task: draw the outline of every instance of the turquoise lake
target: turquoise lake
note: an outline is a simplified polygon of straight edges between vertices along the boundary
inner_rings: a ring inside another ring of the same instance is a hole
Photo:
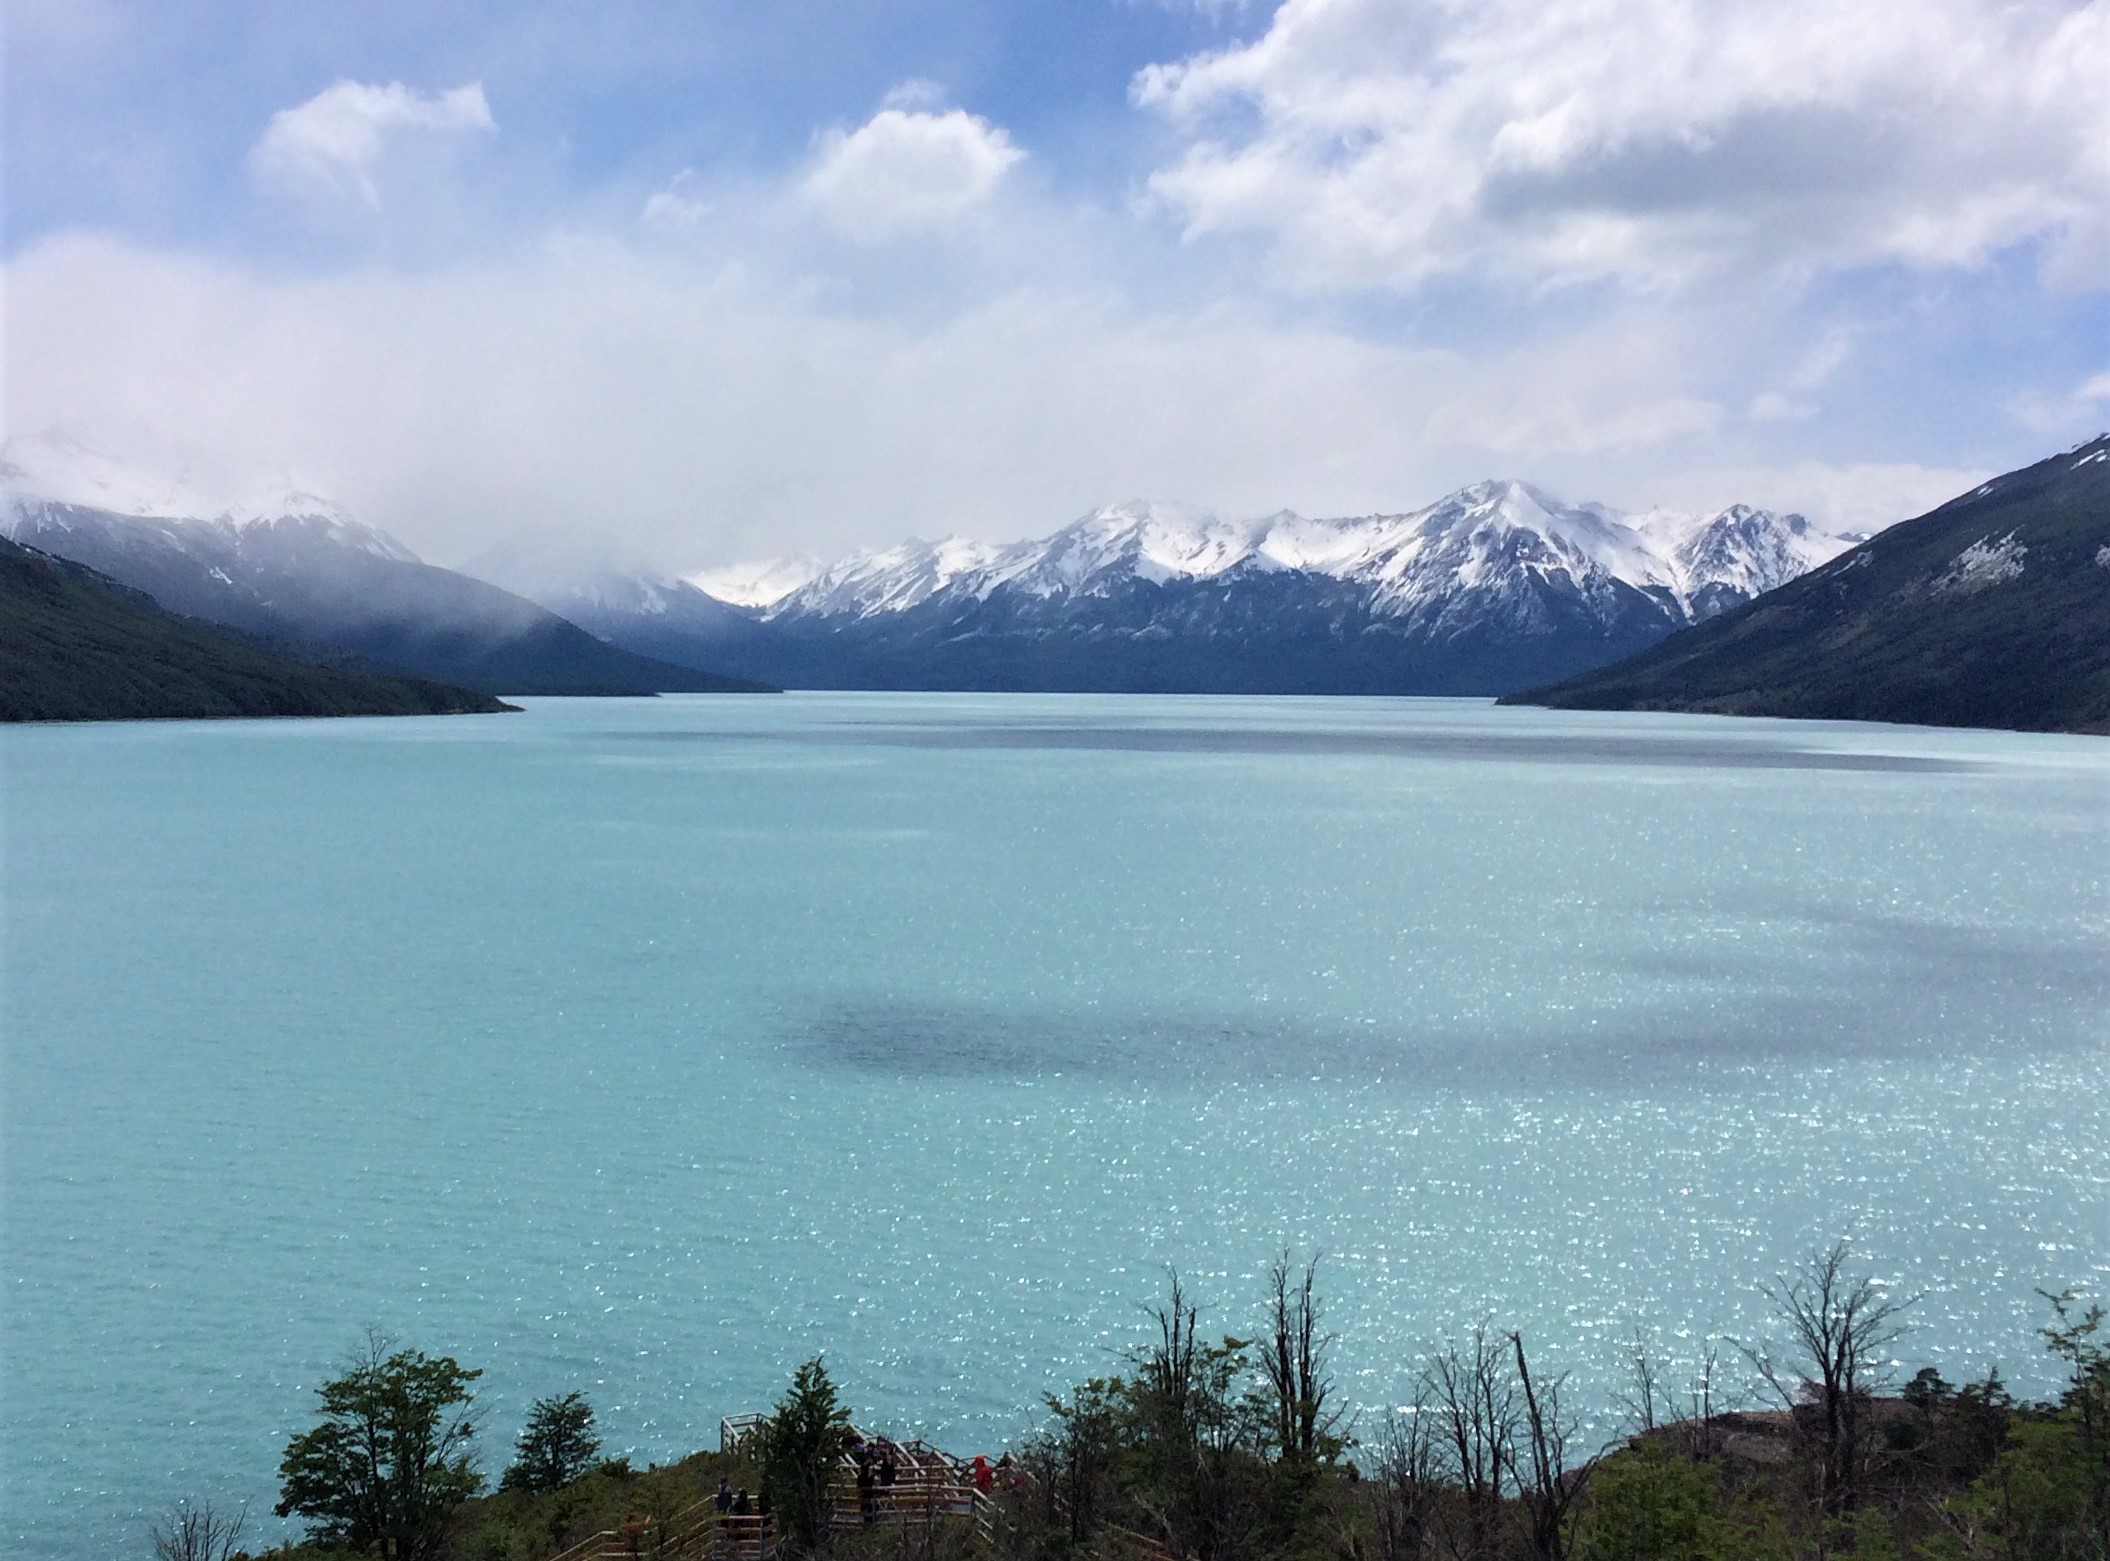
[[[1399,1400],[1420,1349],[1485,1317],[1515,1327],[1601,1411],[1636,1327],[1688,1360],[1704,1338],[1767,1332],[1755,1282],[1838,1235],[1918,1303],[1903,1359],[2042,1391],[2037,1288],[2110,1287],[2110,741],[1925,729],[1499,710],[1478,701],[802,695],[539,702],[508,718],[39,727],[0,732],[5,928],[0,1004],[0,1550],[15,1558],[146,1555],[145,1523],[178,1495],[253,1502],[252,1540],[274,1538],[277,1456],[366,1324],[484,1370],[485,1466],[495,1477],[533,1397],[584,1390],[611,1449],[643,1463],[715,1444],[720,1415],[768,1406],[798,1360],[823,1349],[860,1420],[975,1452],[1028,1433],[1042,1392],[1112,1370],[1174,1263],[1231,1332],[1254,1318],[1268,1260],[1317,1250],[1347,1396],[1372,1408]]]

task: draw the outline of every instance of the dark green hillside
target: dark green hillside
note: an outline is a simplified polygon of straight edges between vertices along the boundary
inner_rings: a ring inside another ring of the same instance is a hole
[[[491,696],[420,680],[375,676],[314,665],[268,650],[236,634],[166,613],[146,597],[86,568],[0,539],[0,718],[9,721],[471,713],[511,709]]]
[[[2110,435],[2079,448],[1999,478],[1922,516],[1894,526],[1829,564],[1611,667],[1508,697],[1502,702],[1583,709],[1658,710],[2110,733]]]

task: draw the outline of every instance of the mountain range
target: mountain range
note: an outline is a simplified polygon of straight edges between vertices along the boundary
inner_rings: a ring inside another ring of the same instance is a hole
[[[2097,732],[2110,731],[2110,434],[1997,478],[1921,516],[1901,522],[1817,569],[1619,664],[1508,701],[1585,709],[1641,709]]]
[[[419,677],[493,694],[618,694],[754,691],[763,685],[690,666],[656,661],[602,641],[544,608],[484,581],[426,564],[398,541],[315,496],[291,491],[253,507],[207,518],[185,514],[126,513],[36,492],[21,465],[0,466],[0,538],[80,563],[151,598],[163,608],[307,654],[319,653],[367,671]],[[149,511],[187,505],[185,499],[151,503],[137,486],[98,481],[87,486],[94,496]]]
[[[39,492],[21,467],[0,465],[0,535],[99,571],[175,613],[236,629],[250,647],[371,673],[409,674],[486,692],[611,693],[764,687],[1497,695],[1567,706],[1736,712],[2087,730],[2110,730],[2110,436],[1989,482],[1928,514],[1865,537],[1743,504],[1703,514],[1567,503],[1519,480],[1480,482],[1415,511],[1349,518],[1230,520],[1160,502],[1109,505],[1038,539],[992,544],[955,538],[854,553],[832,564],[793,558],[679,578],[508,546],[456,572],[437,568],[327,501],[284,488],[202,519],[195,494],[142,487],[75,464],[67,492]]]
[[[1101,508],[1042,539],[991,545],[956,538],[856,553],[830,566],[792,559],[676,579],[608,570],[559,579],[495,576],[615,645],[669,661],[704,664],[785,686],[1073,691],[1499,694],[1613,662],[1826,562],[1860,539],[1743,504],[1703,515],[1567,504],[1521,481],[1489,481],[1410,512],[1326,521],[1287,513],[1235,522],[1159,502]]]

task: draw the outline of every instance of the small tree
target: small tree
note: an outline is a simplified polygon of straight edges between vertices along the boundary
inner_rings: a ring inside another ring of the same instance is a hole
[[[1327,1358],[1337,1336],[1319,1331],[1322,1314],[1315,1292],[1317,1256],[1312,1257],[1298,1274],[1285,1250],[1269,1268],[1268,1332],[1260,1364],[1269,1386],[1271,1433],[1279,1459],[1309,1465],[1334,1458],[1341,1449],[1339,1410],[1326,1407],[1333,1388]]]
[[[1566,1373],[1535,1381],[1531,1374],[1520,1333],[1512,1330],[1508,1335],[1514,1357],[1517,1385],[1521,1395],[1520,1446],[1515,1461],[1526,1541],[1538,1561],[1566,1561],[1575,1508],[1594,1466],[1588,1460],[1579,1465],[1572,1462],[1573,1442],[1580,1425],[1561,1402]]]
[[[2080,1460],[2092,1515],[2099,1520],[2110,1520],[2110,1340],[2101,1337],[2107,1313],[2099,1302],[2080,1309],[2075,1292],[2069,1290],[2056,1294],[2039,1292],[2054,1310],[2055,1323],[2040,1330],[2048,1350],[2068,1365],[2071,1377],[2059,1403],[2072,1416],[2079,1441]]]
[[[1252,1491],[1234,1468],[1239,1454],[1256,1450],[1264,1434],[1253,1399],[1238,1390],[1248,1371],[1248,1341],[1226,1336],[1218,1346],[1204,1345],[1198,1326],[1200,1309],[1174,1269],[1168,1269],[1169,1293],[1164,1303],[1144,1307],[1158,1336],[1130,1350],[1131,1379],[1125,1384],[1138,1453],[1153,1477],[1137,1483],[1156,1490],[1136,1493],[1155,1527],[1176,1551],[1211,1561],[1236,1553],[1256,1518]]]
[[[1067,1399],[1051,1394],[1043,1397],[1054,1418],[1054,1428],[1029,1449],[1029,1462],[1039,1463],[1049,1518],[1060,1519],[1074,1543],[1089,1540],[1096,1531],[1104,1508],[1110,1504],[1109,1473],[1119,1450],[1125,1385],[1118,1379],[1093,1379],[1075,1389]]]
[[[1815,1505],[1823,1520],[1850,1514],[1858,1504],[1865,1447],[1864,1417],[1872,1392],[1883,1383],[1890,1365],[1888,1350],[1904,1333],[1899,1315],[1918,1298],[1892,1299],[1871,1276],[1848,1276],[1848,1243],[1840,1241],[1760,1288],[1790,1335],[1791,1360],[1779,1363],[1764,1344],[1738,1346],[1791,1413],[1806,1403],[1815,1424]]]
[[[839,1404],[836,1389],[819,1355],[798,1366],[786,1397],[778,1403],[763,1433],[764,1488],[794,1537],[809,1549],[818,1549],[826,1539],[830,1514],[829,1488],[851,1430],[847,1410]]]
[[[430,1561],[439,1554],[450,1515],[482,1486],[471,1446],[476,1429],[470,1384],[482,1374],[446,1357],[432,1358],[414,1350],[391,1351],[391,1340],[372,1331],[342,1375],[317,1389],[324,1409],[321,1423],[289,1441],[281,1463],[282,1488],[276,1514],[309,1518],[311,1539],[326,1547],[376,1551],[383,1561]]]
[[[1377,1448],[1379,1485],[1376,1508],[1377,1553],[1380,1561],[1421,1561],[1430,1551],[1430,1534],[1441,1494],[1435,1415],[1427,1413],[1426,1386],[1417,1389],[1416,1401],[1404,1411],[1395,1410],[1386,1417]]]
[[[246,1524],[247,1503],[232,1514],[217,1511],[211,1501],[195,1504],[180,1498],[165,1516],[151,1527],[150,1534],[158,1561],[231,1561],[237,1541]]]
[[[595,1464],[602,1443],[594,1433],[594,1411],[579,1392],[539,1399],[531,1407],[527,1423],[516,1442],[515,1459],[502,1476],[501,1489],[543,1494],[558,1490],[587,1474]]]
[[[1514,1479],[1520,1409],[1515,1381],[1508,1367],[1506,1341],[1495,1337],[1482,1323],[1465,1342],[1452,1341],[1428,1360],[1416,1399],[1435,1420],[1434,1438],[1442,1471],[1458,1489],[1464,1507],[1466,1532],[1461,1552],[1477,1561],[1489,1561],[1499,1553],[1502,1503]]]

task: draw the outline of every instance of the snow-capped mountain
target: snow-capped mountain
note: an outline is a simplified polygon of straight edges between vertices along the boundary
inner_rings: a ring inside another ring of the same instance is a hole
[[[1824,532],[1802,517],[1736,505],[1708,515],[1654,510],[1630,516],[1598,504],[1569,505],[1522,481],[1485,481],[1410,513],[1316,520],[1288,512],[1242,521],[1150,501],[1101,508],[1044,538],[999,545],[952,538],[855,553],[827,567],[796,561],[702,572],[685,582],[764,629],[730,664],[798,685],[1493,693],[1611,661],[1809,571],[1861,539]],[[603,613],[592,627],[618,643],[632,643],[621,614]],[[654,653],[679,658],[680,644],[661,635]]]
[[[1722,614],[1659,649],[1554,686],[1521,692],[1513,702],[1588,709],[1640,709],[2110,733],[2110,435],[2101,435],[2063,453],[2004,474],[1918,517],[1906,520],[1757,600]]]
[[[945,595],[985,600],[1003,590],[1041,599],[1104,596],[1139,581],[1160,585],[1236,578],[1242,574],[1300,574],[1367,585],[1379,607],[1402,617],[1431,602],[1480,593],[1525,574],[1566,578],[1580,588],[1611,581],[1664,597],[1686,620],[1709,615],[1708,599],[1726,590],[1740,600],[1785,582],[1861,540],[1820,533],[1804,518],[1737,505],[1708,516],[1653,510],[1630,518],[1599,505],[1568,506],[1524,482],[1477,483],[1417,512],[1317,521],[1286,511],[1253,521],[1230,521],[1164,503],[1139,502],[1101,508],[1044,539],[995,546],[955,538],[855,553],[832,566],[762,565],[692,575],[691,584],[767,618],[812,614],[855,617],[909,611]]]

